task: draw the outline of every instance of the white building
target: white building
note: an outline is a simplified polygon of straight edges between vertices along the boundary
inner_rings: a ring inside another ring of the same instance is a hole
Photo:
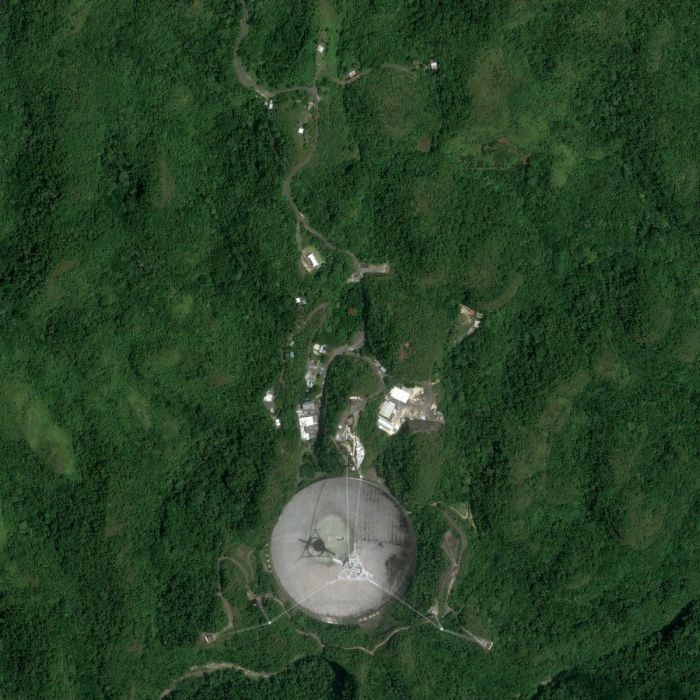
[[[272,388],[267,390],[263,398],[263,402],[265,406],[268,410],[272,416],[275,427],[279,429],[281,426],[281,422],[276,413],[276,396]]]
[[[404,422],[426,421],[437,425],[444,423],[444,419],[434,403],[428,404],[429,396],[421,385],[410,388],[402,386],[394,386],[389,392],[380,407],[377,422],[378,428],[389,435],[395,435],[400,429]]]
[[[300,416],[299,419],[300,433],[302,441],[309,441],[312,439],[311,430],[316,426],[316,422],[314,416]]]
[[[393,387],[390,391],[390,397],[399,403],[404,404],[408,403],[411,398],[411,391],[403,387],[397,387]]]
[[[316,46],[316,52],[320,54],[322,54],[325,52],[325,48],[326,48],[324,44],[321,43]]]
[[[380,429],[390,435],[396,434],[400,428],[401,424],[400,419],[396,421],[397,415],[397,407],[395,403],[387,399],[380,406],[377,424]]]
[[[432,59],[430,61],[430,69],[433,71],[437,71],[438,69],[438,64],[436,60]]]
[[[354,460],[355,466],[358,470],[364,460],[365,454],[365,449],[358,436],[354,436]]]
[[[303,135],[305,130],[303,126],[300,126],[298,129],[298,133],[299,135]]]

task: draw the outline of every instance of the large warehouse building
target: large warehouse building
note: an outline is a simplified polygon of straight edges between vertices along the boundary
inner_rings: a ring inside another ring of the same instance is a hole
[[[294,605],[312,617],[329,623],[354,624],[370,618],[405,593],[415,561],[415,542],[409,519],[391,495],[363,479],[338,477],[315,482],[296,494],[284,509],[273,531],[270,543],[270,561],[274,575],[280,587]]]

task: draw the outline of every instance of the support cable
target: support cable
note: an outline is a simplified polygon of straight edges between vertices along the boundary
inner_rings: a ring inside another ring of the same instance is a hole
[[[288,608],[283,609],[283,611],[277,615],[267,620],[266,622],[235,630],[229,632],[231,636],[263,628],[269,626],[281,619],[282,617],[289,616],[290,613],[308,599],[315,595],[328,586],[336,582],[338,579],[331,579],[318,588],[307,595]]]
[[[473,641],[466,635],[444,628],[440,622],[425,615],[409,604],[379,584],[374,579],[369,579],[369,583],[374,585],[409,609],[432,626],[440,631],[468,641]]]

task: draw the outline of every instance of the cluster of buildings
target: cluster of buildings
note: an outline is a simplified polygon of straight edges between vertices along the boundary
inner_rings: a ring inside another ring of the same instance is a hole
[[[320,358],[327,353],[327,346],[316,343],[313,346],[313,351],[314,357],[309,359],[305,376],[306,385],[309,389],[314,387],[319,376],[325,376],[326,368]]]
[[[377,422],[378,428],[389,435],[395,435],[406,421],[423,421],[438,424],[444,423],[444,418],[438,410],[431,396],[428,395],[423,387],[418,386],[410,388],[401,386],[395,386],[389,392],[380,407]]]
[[[306,400],[301,403],[296,411],[299,425],[300,435],[303,442],[311,442],[317,437],[319,428],[320,402],[316,400]]]
[[[305,377],[306,386],[310,389],[314,387],[319,376],[323,376],[325,373],[325,368],[319,360],[311,358],[308,362]]]
[[[471,308],[461,303],[460,308],[460,314],[459,319],[460,323],[466,330],[466,335],[472,335],[480,326],[483,314],[478,312]]]

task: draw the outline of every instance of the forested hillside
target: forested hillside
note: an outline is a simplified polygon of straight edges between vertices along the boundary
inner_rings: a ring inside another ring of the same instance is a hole
[[[237,56],[253,78],[270,89],[313,85],[316,90],[275,92],[273,110],[236,74],[234,56],[243,9],[235,0],[50,0],[40,3],[5,3],[0,14],[0,513],[0,696],[10,698],[154,698],[169,689],[173,698],[691,698],[700,695],[698,603],[700,599],[700,223],[698,215],[700,71],[697,3],[652,1],[388,0],[248,1],[248,31]],[[449,560],[441,547],[449,522],[439,504],[468,506],[467,548],[445,618],[493,641],[492,651],[440,633],[397,604],[378,629],[346,629],[300,619],[207,643],[203,635],[228,624],[218,591],[233,601],[234,628],[264,622],[241,582],[240,551],[250,552],[252,586],[276,591],[265,566],[265,544],[284,503],[309,479],[343,472],[332,437],[335,424],[356,392],[371,396],[359,422],[367,464],[409,510],[418,542],[416,573],[407,601],[427,614]],[[432,382],[446,423],[439,432],[384,435],[375,428],[379,394],[368,358],[384,365],[390,383]],[[317,341],[340,347],[362,330],[367,336],[358,357],[333,360],[323,389],[322,428],[315,448],[303,452],[293,410],[305,394],[302,349]],[[348,250],[360,260],[390,264],[392,273],[349,284]],[[460,340],[456,329],[460,302],[485,314],[479,331]],[[299,265],[299,243],[318,245],[326,264],[312,277]],[[277,390],[282,428],[277,432],[261,400],[270,385]],[[325,236],[327,246],[299,224],[290,202]]]

